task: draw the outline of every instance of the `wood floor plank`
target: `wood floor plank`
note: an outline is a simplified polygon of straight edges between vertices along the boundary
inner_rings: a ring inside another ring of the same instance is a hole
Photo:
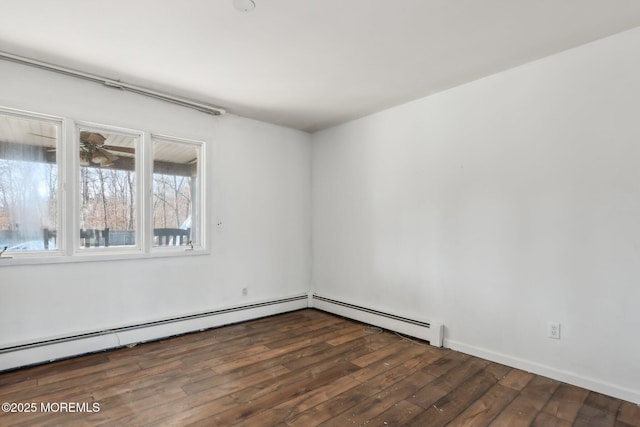
[[[361,327],[358,325],[351,325],[347,327],[336,325],[332,325],[331,327],[325,328],[313,334],[313,339],[319,342],[323,342],[330,345],[327,341],[336,337],[340,337],[344,335],[348,335],[354,332],[361,333]],[[287,346],[294,345],[301,341],[301,335],[288,334],[277,340],[271,340],[266,346],[271,349],[287,347]],[[309,333],[308,332],[304,334],[308,337]]]
[[[376,351],[356,359],[352,361],[352,363],[362,368],[386,358],[398,352],[398,347],[401,346],[407,346],[403,343],[398,343],[398,346],[387,346]]]
[[[324,349],[324,350],[315,354],[295,359],[290,359],[285,362],[285,366],[293,371],[304,368],[331,358],[347,360],[353,363],[354,360],[364,355],[369,354],[389,344],[387,341],[382,347],[376,343],[372,343],[369,337],[360,337],[358,339]]]
[[[31,379],[41,379],[49,376],[64,375],[66,372],[75,370],[84,367],[104,364],[109,362],[109,357],[104,353],[97,353],[95,354],[87,355],[81,358],[71,358],[57,361],[54,365],[48,364],[37,365],[32,367],[5,372],[0,375],[0,388],[6,385]]]
[[[359,328],[351,332],[326,341],[329,345],[336,346],[342,344],[347,343],[354,340],[359,339],[366,334],[363,328]]]
[[[627,424],[623,427],[640,427],[640,405],[633,404],[629,402],[622,402],[618,414],[617,421],[622,424]],[[618,427],[618,425],[615,426]]]
[[[418,369],[413,375],[409,376],[381,391],[375,393],[366,400],[348,409],[342,413],[326,421],[319,425],[327,427],[353,425],[365,425],[370,419],[375,417],[388,409],[401,400],[405,400],[424,384],[433,381],[434,377]]]
[[[349,376],[352,382],[354,377],[359,381],[364,381],[360,387],[346,387],[348,392],[332,393],[330,399],[325,396],[328,401],[324,401],[315,407],[301,406],[291,410],[286,420],[289,425],[306,425],[311,422],[321,422],[331,417],[331,413],[337,411],[343,412],[355,406],[366,396],[372,396],[376,393],[380,392],[407,377],[412,375],[422,367],[423,363],[428,363],[427,359],[422,359],[423,350],[415,347],[407,349],[402,348],[395,354],[378,362],[375,369],[371,369],[373,364]],[[366,370],[367,374],[363,376],[357,374]],[[430,375],[429,379],[436,378]]]
[[[495,384],[482,396],[470,405],[449,424],[450,427],[484,427],[490,424],[517,395],[517,391],[499,384]]]
[[[535,375],[522,390],[520,394],[530,397],[535,404],[538,411],[541,411],[549,401],[552,396],[560,385],[560,382],[554,380],[546,377]]]
[[[429,365],[437,360],[442,358],[441,354],[424,353],[419,347],[414,346],[398,352],[371,364],[366,367],[359,370],[350,376],[358,382],[364,382],[383,373],[388,373],[391,369],[398,368],[403,372],[412,371]],[[393,373],[387,374],[392,375]]]
[[[348,362],[344,362],[322,372],[313,374],[308,377],[294,383],[291,383],[279,388],[277,395],[271,393],[260,398],[251,401],[251,407],[242,411],[241,416],[238,416],[237,411],[233,412],[230,411],[216,419],[219,425],[234,425],[237,423],[250,426],[265,422],[270,425],[285,421],[284,420],[290,411],[287,409],[274,411],[273,408],[283,404],[289,400],[294,399],[311,391],[315,387],[320,387],[334,383],[340,378],[357,369],[357,367]]]
[[[492,427],[527,427],[533,422],[538,412],[536,408],[536,402],[530,397],[519,395],[488,425]]]
[[[265,348],[271,343],[289,337],[297,337],[306,336],[314,331],[319,325],[323,325],[323,329],[329,328],[338,329],[345,326],[340,326],[335,319],[326,319],[317,324],[313,319],[297,318],[289,319],[288,314],[284,314],[282,320],[273,318],[260,319],[246,323],[250,324],[242,329],[242,333],[228,333],[226,328],[219,328],[204,332],[210,333],[215,340],[224,342],[224,345],[214,344],[206,348],[207,351],[200,352],[180,358],[184,363],[189,364],[201,362],[204,355],[207,361],[219,361],[222,355],[233,355],[250,347]],[[267,320],[271,322],[280,321],[275,325],[270,325]],[[238,324],[228,327],[237,328]]]
[[[517,389],[524,384],[518,397],[512,401],[490,425],[493,426],[528,426],[533,422],[538,413],[542,410],[558,387],[559,383],[548,378],[531,374],[525,375],[518,375],[519,380],[509,381],[505,381],[510,377],[509,373],[500,383],[513,389]],[[513,380],[516,376],[511,376]]]
[[[470,378],[465,381],[452,391],[439,399],[430,407],[420,414],[417,414],[415,419],[411,421],[410,425],[427,425],[435,427],[442,427],[448,424],[461,413],[471,404],[482,396],[497,382],[495,376],[485,370],[481,370]]]
[[[460,353],[444,350],[442,353],[442,357],[427,365],[422,368],[425,372],[437,377],[440,377],[449,372],[456,369],[469,359],[468,357]]]
[[[293,353],[299,354],[299,357],[308,356],[325,351],[330,347],[325,342],[315,342],[310,339],[305,339],[286,347],[260,352],[246,356],[233,359],[221,364],[216,364],[211,368],[216,374],[221,375],[227,374],[238,370],[248,366],[255,365],[259,362],[269,363],[269,361],[277,361],[277,364],[282,364],[281,356],[290,355]]]
[[[414,425],[419,426],[432,425],[430,424],[414,424],[416,419],[421,422],[420,414],[424,412],[424,409],[405,400],[401,400],[385,411],[368,421],[367,425],[375,426],[394,427],[408,427]]]
[[[553,416],[567,421],[573,423],[589,392],[584,389],[563,384],[561,384],[543,409],[543,411]]]
[[[367,379],[362,383],[369,386],[377,392],[386,389],[410,376],[416,375],[418,373],[426,380],[431,382],[438,378],[419,369],[421,361],[417,358],[413,358],[400,365],[394,366],[386,365],[382,362],[380,362],[380,366],[384,366],[384,370],[378,370],[379,374]]]
[[[640,427],[640,409],[637,405],[447,349],[440,349],[328,313],[307,309],[197,332],[137,345],[7,372],[0,373],[0,402],[15,402],[100,404],[100,412],[14,413],[0,411],[0,425],[16,427],[69,426],[210,426],[214,425],[260,427],[380,425],[433,427],[534,426],[552,427],[591,426]]]
[[[290,415],[285,421],[288,426],[293,427],[303,427],[316,426],[325,421],[337,416],[370,398],[376,392],[373,388],[365,384],[359,384],[359,385],[335,396],[332,398],[303,412]]]
[[[309,374],[313,377],[315,386],[319,384],[321,379],[320,376],[325,375],[324,371],[336,369],[336,360],[328,359],[309,368],[291,373],[287,381],[280,380],[276,381],[270,381],[270,384],[258,384],[233,393],[227,396],[232,400],[227,399],[216,403],[210,407],[209,412],[217,417],[217,413],[223,412],[233,406],[243,402],[252,402],[254,405],[251,410],[258,410],[254,403],[266,394],[277,393],[281,395],[288,382],[299,381],[308,381]],[[197,416],[193,412],[190,416],[181,415],[180,422],[197,422]],[[258,371],[264,369],[258,361],[250,367],[257,367]],[[225,419],[233,419],[233,415],[227,414],[218,418]],[[243,416],[249,416],[252,411],[244,411]],[[289,354],[280,359],[292,356]],[[211,408],[218,407],[215,411]],[[178,420],[172,419],[172,422]],[[240,373],[236,370],[235,373]]]
[[[498,363],[492,362],[484,369],[494,377],[496,381],[500,381],[505,378],[507,374],[511,371],[510,367]]]
[[[573,425],[576,427],[590,426],[601,427],[613,427],[615,426],[618,409],[621,404],[620,400],[594,392],[590,392],[584,402],[578,413],[575,421]]]
[[[464,362],[458,367],[449,371],[448,375],[442,375],[436,380],[415,391],[409,400],[410,402],[428,410],[440,399],[455,390],[458,386],[488,365],[489,362],[480,359],[472,358]]]
[[[540,412],[530,427],[572,427],[572,423],[568,421],[564,420],[560,418],[554,417],[548,413],[544,412]]]
[[[527,384],[535,376],[532,374],[521,370],[515,369],[511,369],[507,374],[500,382],[504,386],[511,388],[518,391],[522,390]]]
[[[233,376],[216,377],[215,373],[211,372],[211,375],[188,383],[182,386],[182,389],[189,395],[205,392],[213,399],[236,391],[240,389],[244,383],[255,384],[281,376],[292,372],[282,365],[276,365],[252,374],[236,378]],[[215,388],[212,389],[212,383],[215,383]]]
[[[212,425],[229,426],[252,416],[257,413],[271,408],[279,403],[279,399],[289,398],[307,391],[311,384],[326,384],[343,375],[347,375],[358,367],[349,363],[345,363],[337,366],[325,366],[314,372],[299,372],[295,377],[287,378],[287,383],[279,382],[251,387],[216,400],[210,403],[196,407],[161,421],[171,425],[181,425],[193,423],[203,420],[208,420]]]
[[[539,375],[535,375],[520,392],[520,396],[524,396],[529,398],[534,407],[538,412],[542,410],[547,403],[560,384],[559,382]]]
[[[330,383],[313,389],[273,407],[273,410],[281,414],[283,421],[290,418],[295,417],[316,406],[324,403],[333,398],[359,385],[349,377],[342,377]]]

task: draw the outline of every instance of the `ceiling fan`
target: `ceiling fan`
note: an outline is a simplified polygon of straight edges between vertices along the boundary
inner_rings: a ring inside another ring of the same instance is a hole
[[[120,158],[118,156],[110,152],[103,147],[106,139],[102,134],[85,131],[80,131],[80,163],[84,166],[88,166],[92,163],[101,166],[110,166],[114,164],[112,163]]]
[[[88,166],[94,164],[103,167],[112,166],[120,157],[112,152],[114,151],[123,153],[134,154],[135,148],[114,146],[104,144],[106,139],[102,134],[86,131],[80,131],[80,160],[82,166]]]
[[[106,139],[102,134],[88,131],[80,131],[80,162],[81,166],[89,166],[93,164],[102,167],[112,166],[120,157],[112,152],[117,152],[131,154],[135,154],[134,148],[109,145],[105,144]],[[51,139],[56,139],[56,137],[28,132],[31,135]],[[51,147],[46,150],[51,153],[56,151],[56,147]]]

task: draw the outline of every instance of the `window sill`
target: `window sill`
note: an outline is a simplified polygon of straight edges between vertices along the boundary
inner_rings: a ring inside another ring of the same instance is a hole
[[[71,256],[60,254],[46,254],[42,253],[32,254],[12,254],[0,256],[0,268],[7,266],[34,265],[70,263],[94,262],[149,259],[208,255],[212,252],[208,249],[198,248],[166,248],[158,249],[154,248],[151,252],[147,253],[126,251],[107,253],[103,252],[99,253],[79,253]]]

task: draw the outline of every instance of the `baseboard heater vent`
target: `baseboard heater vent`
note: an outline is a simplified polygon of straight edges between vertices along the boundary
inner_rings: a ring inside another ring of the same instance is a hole
[[[46,339],[13,345],[0,348],[0,371],[112,348],[169,337],[195,331],[226,325],[305,308],[308,306],[308,295],[304,294],[296,296],[214,310],[103,330]]]
[[[440,323],[423,321],[409,318],[337,300],[324,297],[314,293],[310,295],[310,305],[314,308],[332,313],[373,325],[408,335],[428,341],[432,345],[438,347],[442,347],[444,326]]]

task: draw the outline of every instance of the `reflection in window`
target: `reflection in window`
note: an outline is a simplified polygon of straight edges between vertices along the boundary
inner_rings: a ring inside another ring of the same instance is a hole
[[[178,140],[160,137],[153,137],[153,225],[154,235],[153,246],[187,246],[200,243],[199,234],[200,202],[198,198],[199,186],[199,162],[202,144],[195,142]]]
[[[136,242],[136,146],[139,137],[96,129],[85,129],[81,128],[79,132],[80,188],[80,248],[88,248],[121,246],[134,246]]]
[[[58,227],[58,171],[56,150],[60,123],[56,121],[9,113],[0,113],[0,251],[6,246],[8,251],[40,251],[58,249],[56,231]]]

